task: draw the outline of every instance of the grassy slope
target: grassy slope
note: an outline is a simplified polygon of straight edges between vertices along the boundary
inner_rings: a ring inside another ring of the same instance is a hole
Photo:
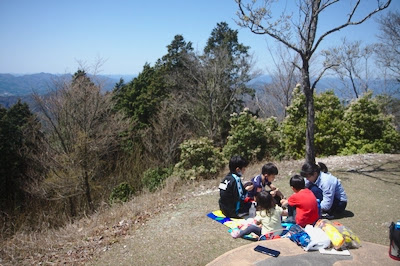
[[[225,252],[249,242],[241,239],[231,239],[226,227],[206,217],[207,213],[218,208],[218,194],[217,187],[219,179],[188,184],[183,187],[176,187],[172,181],[164,191],[153,194],[145,194],[126,204],[103,210],[94,216],[56,231],[50,231],[40,234],[19,234],[14,238],[2,243],[0,254],[0,264],[28,264],[41,262],[85,264],[104,265],[118,264],[125,265],[204,265]],[[388,245],[388,226],[390,222],[400,219],[400,155],[358,155],[347,157],[331,157],[321,159],[329,168],[332,173],[341,179],[349,199],[348,209],[354,216],[340,219],[339,221],[350,228],[364,241]],[[288,183],[289,177],[301,168],[302,161],[286,161],[277,163],[280,173],[279,177],[274,183],[288,196],[290,191]],[[249,178],[260,171],[262,163],[248,167],[245,176]]]

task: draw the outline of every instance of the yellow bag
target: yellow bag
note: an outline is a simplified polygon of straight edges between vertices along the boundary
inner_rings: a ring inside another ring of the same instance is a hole
[[[353,233],[353,231],[338,222],[333,222],[333,224],[343,236],[345,241],[345,246],[348,248],[358,248],[361,246],[361,242],[359,238],[356,234]]]
[[[336,249],[340,249],[343,245],[345,242],[345,241],[342,234],[340,233],[336,227],[331,224],[328,220],[324,219],[321,219],[316,222],[315,227],[318,227],[322,229],[326,234],[331,241],[334,248]]]

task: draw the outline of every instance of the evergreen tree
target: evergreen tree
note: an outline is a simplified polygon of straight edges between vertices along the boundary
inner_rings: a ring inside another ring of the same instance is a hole
[[[35,122],[34,117],[27,104],[23,103],[20,100],[8,110],[4,108],[0,107],[0,207],[4,210],[11,208],[18,205],[21,206],[24,202],[24,187],[29,181],[27,178],[28,161],[26,157],[29,152],[26,147],[32,144],[25,134],[27,128],[29,123]]]
[[[226,22],[220,22],[213,30],[204,49],[204,53],[196,63],[193,73],[193,79],[197,81],[194,88],[195,110],[196,120],[203,124],[207,135],[214,140],[214,142],[221,146],[226,141],[230,128],[229,122],[230,114],[234,112],[238,112],[243,109],[243,99],[245,96],[254,95],[254,91],[245,85],[251,78],[251,58],[248,53],[249,47],[238,42],[238,31],[230,29]]]
[[[162,73],[160,68],[152,67],[147,63],[143,66],[143,71],[139,75],[126,85],[114,90],[114,98],[116,101],[116,108],[122,111],[137,124],[138,129],[147,127],[150,120],[156,113],[161,101],[163,101],[167,94],[167,92]]]
[[[174,35],[174,40],[167,47],[168,53],[162,57],[161,64],[165,65],[168,70],[175,69],[177,69],[185,67],[185,56],[193,52],[192,44],[191,42],[187,42],[185,41],[183,36],[181,35],[176,35],[175,37]]]

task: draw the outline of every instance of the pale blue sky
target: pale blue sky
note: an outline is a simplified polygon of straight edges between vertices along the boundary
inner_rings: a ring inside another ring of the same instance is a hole
[[[232,29],[239,29],[239,41],[250,47],[257,61],[257,67],[264,72],[270,61],[267,45],[274,46],[274,40],[252,33],[247,29],[239,28],[235,23],[237,7],[235,0],[78,0],[0,0],[0,73],[17,73],[21,74],[42,72],[55,73],[73,73],[79,68],[78,62],[85,62],[89,66],[95,63],[98,58],[106,60],[101,69],[101,74],[138,74],[146,62],[152,64],[168,52],[166,46],[170,44],[176,34],[182,34],[186,41],[191,41],[195,50],[202,51],[207,40],[218,22],[226,21]],[[373,18],[363,25],[349,28],[329,38],[324,44],[335,44],[344,36],[351,40],[361,40],[367,42],[373,42],[378,29]],[[334,21],[340,15],[341,9],[336,9],[325,21],[323,26]],[[400,9],[400,1],[393,0],[390,10]],[[368,4],[375,4],[376,0],[367,0]],[[344,4],[349,2],[354,0],[344,0]],[[288,4],[295,1],[288,0]]]

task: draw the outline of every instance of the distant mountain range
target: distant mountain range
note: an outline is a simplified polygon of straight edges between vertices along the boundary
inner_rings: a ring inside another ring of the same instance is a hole
[[[31,107],[33,103],[31,96],[33,92],[43,95],[55,89],[54,81],[58,79],[71,79],[73,74],[67,74],[59,75],[47,73],[38,73],[36,74],[28,74],[24,75],[20,74],[0,74],[0,106],[8,108],[15,104],[19,99],[23,102],[27,102]],[[101,79],[104,85],[103,89],[106,91],[110,91],[114,88],[115,84],[119,82],[120,78],[123,78],[125,83],[130,82],[136,75],[102,75],[97,77]]]
[[[61,75],[46,73],[39,73],[26,75],[18,74],[0,74],[0,105],[1,105],[7,108],[16,103],[18,99],[30,103],[32,102],[30,95],[34,92],[41,94],[46,94],[51,90],[55,89],[54,81],[58,79],[68,79],[72,78],[72,74],[65,74]],[[334,89],[336,95],[340,98],[345,98],[349,96],[343,94],[344,91],[350,92],[344,88],[342,82],[337,78],[333,78],[322,78],[318,84],[317,93],[329,89]],[[123,78],[125,83],[130,82],[137,75],[117,75],[104,75],[96,76],[96,78],[100,78],[102,81],[104,91],[109,91],[114,88],[115,84],[119,82],[120,78]],[[262,93],[264,90],[264,85],[271,82],[271,77],[267,75],[262,75],[249,82],[249,86]],[[383,80],[375,80],[369,84],[376,94],[382,93],[385,86],[387,86],[387,81],[384,86]],[[394,82],[394,87],[398,88],[397,82]]]
[[[68,79],[72,77],[72,74],[67,74],[59,75],[47,73],[39,73],[35,74],[22,75],[4,74],[0,74],[0,96],[26,96],[36,92],[40,94],[46,94],[49,90],[54,89],[54,81],[61,78],[65,78]],[[136,76],[132,75],[102,75],[97,77],[101,78],[104,82],[104,91],[112,90],[116,83],[119,82],[120,78],[123,78],[126,83],[130,81]]]

